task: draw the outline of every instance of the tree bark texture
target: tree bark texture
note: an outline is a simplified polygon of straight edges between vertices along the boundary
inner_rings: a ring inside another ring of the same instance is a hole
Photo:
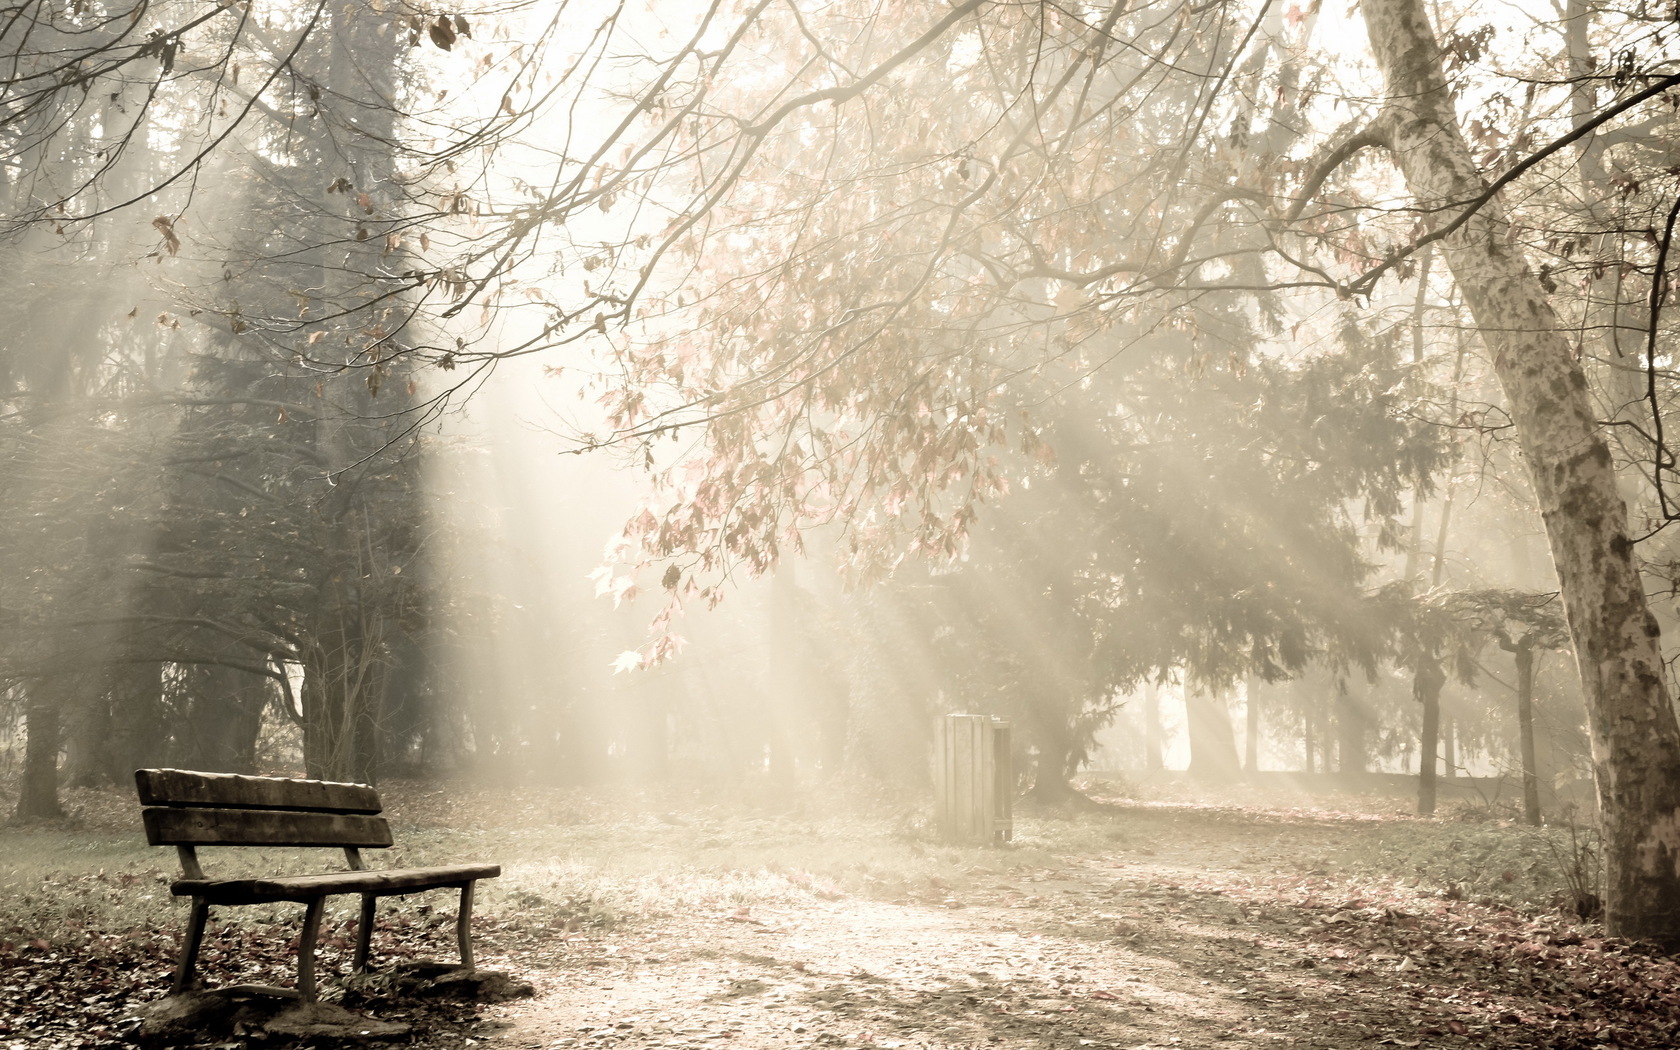
[[[377,783],[379,772],[378,739],[383,720],[384,666],[378,639],[372,637],[357,614],[367,612],[343,602],[334,612],[340,620],[320,632],[317,643],[305,652],[303,699],[304,758],[308,776],[319,779]],[[377,632],[381,620],[376,612],[367,614]]]
[[[26,740],[24,764],[15,811],[16,818],[22,821],[57,819],[64,815],[58,797],[59,778],[58,763],[61,741],[61,720],[60,697],[46,693],[38,683],[33,683],[25,709]]]
[[[118,782],[109,778],[109,762],[106,749],[112,738],[112,717],[111,702],[107,693],[91,689],[82,691],[71,706],[66,724],[61,727],[65,756],[62,774],[65,784],[74,787],[91,787],[108,785]]]
[[[1442,242],[1444,254],[1492,357],[1533,479],[1558,574],[1589,711],[1594,758],[1605,835],[1606,919],[1610,932],[1680,947],[1680,735],[1664,681],[1657,626],[1644,597],[1610,453],[1596,424],[1585,376],[1536,277],[1508,241],[1509,226],[1502,204],[1495,198]],[[1487,187],[1460,132],[1442,65],[1442,53],[1421,0],[1362,0],[1371,46],[1387,82],[1386,135],[1392,154],[1424,214],[1446,223]]]
[[[1078,741],[1066,717],[1066,704],[1053,702],[1033,704],[1031,710],[1032,739],[1036,742],[1037,758],[1031,795],[1038,800],[1053,803],[1063,801],[1077,794],[1069,782],[1077,764]]]
[[[1532,639],[1525,637],[1517,643],[1515,654],[1516,678],[1516,696],[1525,822],[1533,827],[1542,824],[1534,729],[1534,690],[1536,654]]]
[[[171,757],[172,764],[188,769],[241,773],[256,773],[255,756],[263,712],[271,692],[270,680],[253,672],[217,665],[199,665],[185,669],[182,684],[183,697]]]
[[[1419,774],[1417,811],[1420,816],[1431,816],[1437,806],[1437,761],[1440,733],[1440,697],[1446,678],[1438,658],[1426,653],[1421,659],[1413,681],[1414,698],[1422,707],[1419,754]]]

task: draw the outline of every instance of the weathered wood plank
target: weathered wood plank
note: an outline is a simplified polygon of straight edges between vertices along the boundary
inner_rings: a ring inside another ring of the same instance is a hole
[[[231,905],[277,901],[308,901],[335,894],[397,895],[444,887],[459,886],[481,879],[498,877],[502,868],[493,864],[465,864],[424,868],[394,869],[379,871],[351,871],[309,875],[220,880],[179,880],[172,885],[174,895],[200,897],[213,904]]]
[[[209,773],[169,769],[141,769],[135,775],[140,800],[143,805],[198,806],[230,809],[237,808],[286,809],[371,814],[380,812],[382,807],[377,790],[368,785],[285,778]]]
[[[141,811],[150,845],[245,845],[390,847],[393,840],[385,818],[364,814],[248,809],[171,808],[153,807]]]
[[[1013,768],[1012,724],[1006,721],[993,721],[993,766],[995,777],[993,801],[991,835],[1001,842],[1013,840],[1013,819],[1012,814],[1015,779]]]
[[[173,986],[178,993],[192,986],[199,943],[209,907],[281,901],[306,902],[308,910],[299,944],[298,995],[307,1002],[316,998],[314,950],[326,896],[358,893],[362,898],[362,923],[354,960],[358,971],[366,967],[376,898],[442,888],[459,888],[461,899],[456,931],[464,964],[471,967],[470,920],[475,880],[500,876],[500,865],[476,864],[366,871],[358,848],[391,846],[393,840],[376,791],[365,785],[168,770],[138,770],[136,779],[148,841],[154,845],[177,845],[185,876],[172,885],[173,894],[192,898],[192,916]],[[352,870],[324,874],[247,879],[205,879],[194,848],[199,845],[343,847]]]
[[[939,719],[936,732],[935,775],[938,821],[942,837],[951,842],[982,842],[1012,838],[1011,797],[1015,786],[1010,756],[1011,737],[1010,724],[984,715],[950,714]]]

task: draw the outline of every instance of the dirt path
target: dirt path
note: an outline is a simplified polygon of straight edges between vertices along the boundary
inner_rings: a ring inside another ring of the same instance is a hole
[[[1373,1047],[1672,1048],[1680,1045],[1680,963],[1563,917],[1459,899],[1460,892],[1355,861],[1358,856],[1397,859],[1374,848],[1396,825],[1368,816],[1138,806],[1106,817],[1103,832],[1055,868],[1024,866],[898,900],[845,897],[777,908],[717,909],[638,924],[632,931],[536,945],[501,960],[536,981],[538,998],[491,1007],[474,1036],[497,1048],[595,1050],[707,1048],[1104,1048]],[[1452,826],[1430,825],[1456,842]]]
[[[858,1045],[936,1047],[984,1044],[1046,1046],[1127,1045],[1228,1039],[1248,1011],[1244,995],[1210,986],[1208,977],[1169,956],[1116,941],[1115,930],[1169,925],[1162,916],[1137,914],[1083,879],[1067,878],[1003,891],[1017,903],[943,907],[847,900],[794,911],[752,913],[680,923],[627,940],[597,943],[564,959],[540,982],[546,993],[536,1001],[503,1008],[511,1025],[499,1038],[509,1046],[626,1046],[630,1047]],[[1082,923],[1060,922],[1046,914],[1050,894],[1079,896],[1090,913]],[[1231,957],[1222,969],[1253,965],[1262,953],[1221,929],[1215,932]]]
[[[1328,848],[1348,829],[1162,816],[1146,837],[1161,848],[1114,850],[1061,868],[993,881],[943,901],[887,902],[848,898],[792,909],[738,911],[671,919],[623,936],[575,939],[562,952],[524,957],[539,998],[495,1008],[493,1045],[522,1048],[855,1047],[1136,1047],[1421,1045],[1415,1018],[1397,1008],[1410,997],[1404,980],[1419,964],[1396,952],[1336,949],[1314,935],[1353,920],[1325,921],[1345,900],[1310,907],[1287,899],[1307,858]]]

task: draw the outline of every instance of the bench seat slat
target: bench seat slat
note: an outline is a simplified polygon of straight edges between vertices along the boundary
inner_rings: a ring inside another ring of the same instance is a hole
[[[135,772],[141,805],[195,806],[225,808],[287,809],[371,814],[380,812],[381,804],[377,790],[368,785],[325,781],[211,773],[170,769],[146,769]]]
[[[379,896],[404,894],[428,889],[459,885],[475,880],[500,876],[501,867],[493,864],[465,864],[422,868],[335,872],[323,874],[245,879],[176,880],[171,887],[175,896],[201,896],[213,904],[234,904],[285,901],[303,902],[335,894],[365,893]]]
[[[382,817],[352,813],[301,812],[282,810],[189,808],[181,809],[155,807],[141,811],[148,839],[151,845],[192,845],[347,846],[378,848],[389,847],[393,841],[387,822]]]

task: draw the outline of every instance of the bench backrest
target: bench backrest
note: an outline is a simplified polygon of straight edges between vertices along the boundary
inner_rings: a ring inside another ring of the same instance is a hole
[[[189,847],[208,845],[335,846],[353,850],[359,847],[388,848],[393,842],[377,791],[369,785],[272,777],[264,777],[164,769],[137,770],[136,782],[149,844]]]

